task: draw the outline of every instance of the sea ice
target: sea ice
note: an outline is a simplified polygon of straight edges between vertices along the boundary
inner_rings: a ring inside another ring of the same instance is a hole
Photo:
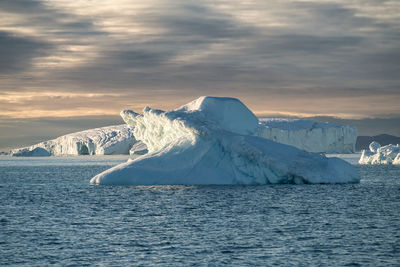
[[[399,144],[395,145],[390,144],[385,146],[380,146],[380,144],[374,141],[369,146],[370,150],[363,150],[359,161],[360,164],[393,164],[395,165],[400,164],[400,146]]]
[[[91,179],[91,184],[128,185],[205,184],[254,184],[287,183],[336,183],[359,182],[359,175],[356,169],[350,164],[338,158],[328,158],[323,155],[306,152],[294,147],[268,140],[254,135],[258,128],[258,119],[240,100],[233,98],[209,97],[201,97],[180,108],[167,112],[147,107],[143,110],[143,115],[130,111],[122,111],[121,115],[128,124],[134,128],[134,137],[147,145],[148,153],[137,158],[116,166],[99,174]]]

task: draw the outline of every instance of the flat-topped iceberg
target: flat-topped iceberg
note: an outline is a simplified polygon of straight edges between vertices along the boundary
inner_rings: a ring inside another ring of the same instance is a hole
[[[69,134],[28,147],[15,149],[11,150],[11,156],[44,156],[77,155],[105,155],[128,154],[131,147],[136,141],[133,134],[133,130],[125,124],[126,125],[119,125],[97,128]]]
[[[268,118],[260,119],[260,124],[256,135],[281,143],[291,145],[309,152],[320,153],[354,153],[357,136],[357,129],[355,126],[343,125],[325,122],[317,122],[312,120],[296,119]]]
[[[373,141],[369,146],[369,150],[363,150],[359,162],[361,164],[389,164],[400,165],[400,144],[395,145],[391,144],[385,146],[381,146],[378,142]]]
[[[202,184],[260,184],[293,183],[349,183],[359,182],[359,175],[356,169],[350,164],[338,158],[327,158],[323,155],[315,154],[303,151],[294,147],[268,140],[254,135],[258,127],[258,119],[242,102],[234,98],[208,97],[202,97],[175,110],[167,112],[146,107],[141,115],[132,111],[122,111],[121,115],[127,123],[134,128],[135,138],[147,145],[148,153],[128,162],[116,166],[99,174],[91,179],[91,184],[128,185],[158,185],[183,184],[187,185]]]

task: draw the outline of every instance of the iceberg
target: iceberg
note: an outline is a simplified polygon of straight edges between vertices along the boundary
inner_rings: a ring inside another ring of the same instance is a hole
[[[393,161],[392,164],[395,165],[400,165],[400,154],[399,152]]]
[[[338,158],[328,158],[323,155],[310,153],[291,146],[275,142],[255,135],[259,126],[257,117],[238,99],[232,98],[205,96],[193,101],[177,109],[167,112],[146,107],[141,114],[128,110],[122,111],[121,115],[128,125],[134,128],[134,134],[136,139],[147,145],[148,153],[104,171],[91,179],[91,184],[120,185],[169,185],[173,184],[188,185],[215,184],[264,184],[293,183],[297,184],[308,183],[354,183],[359,182],[360,178],[356,169],[350,164]]]
[[[400,144],[395,145],[391,144],[385,146],[381,146],[378,142],[373,141],[369,146],[369,150],[363,150],[358,164],[387,164],[400,165]]]
[[[125,124],[92,129],[69,134],[28,147],[20,148],[11,150],[10,155],[15,156],[45,156],[78,155],[105,155],[128,154],[131,147],[136,141],[132,129]]]
[[[305,151],[317,153],[354,153],[357,136],[357,129],[355,126],[343,125],[325,122],[318,122],[310,120],[296,119],[267,118],[265,119],[260,119],[260,124],[256,135],[262,137],[281,143],[294,146]]]
[[[365,149],[369,149],[369,146],[371,142],[375,141],[381,145],[384,146],[384,145],[395,144],[400,144],[400,137],[395,136],[387,134],[378,134],[380,135],[370,136],[358,136],[357,138],[356,147],[356,151],[361,151]]]
[[[12,156],[21,157],[36,157],[51,156],[50,152],[43,148],[39,146],[35,147],[31,147],[33,148],[27,147],[29,148],[23,148],[10,151]]]

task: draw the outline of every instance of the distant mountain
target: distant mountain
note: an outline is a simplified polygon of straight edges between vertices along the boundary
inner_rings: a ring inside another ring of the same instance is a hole
[[[356,142],[356,151],[359,151],[365,149],[369,149],[369,144],[373,141],[379,142],[378,143],[383,146],[390,144],[400,144],[400,137],[395,136],[386,134],[379,134],[381,135],[371,136],[358,136]]]

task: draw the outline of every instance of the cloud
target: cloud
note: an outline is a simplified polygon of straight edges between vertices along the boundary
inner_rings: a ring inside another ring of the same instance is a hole
[[[0,46],[6,47],[1,53],[0,72],[5,72],[8,65],[20,74],[0,76],[3,91],[29,92],[52,91],[75,94],[106,93],[112,91],[118,97],[102,96],[95,98],[61,98],[54,100],[47,96],[23,101],[22,105],[4,104],[0,113],[15,117],[24,105],[36,110],[36,114],[58,114],[63,110],[73,108],[89,114],[91,109],[118,113],[121,106],[132,105],[139,108],[147,101],[149,105],[171,108],[200,95],[228,95],[240,97],[259,113],[264,111],[289,113],[340,114],[344,116],[368,117],[399,110],[399,48],[400,6],[394,1],[379,2],[373,1],[262,1],[229,3],[221,1],[147,1],[103,0],[94,2],[85,0],[61,1],[2,1],[0,5],[0,22]],[[45,105],[50,99],[55,104]]]
[[[273,51],[278,52],[281,56],[289,54],[293,55],[313,55],[329,53],[333,53],[341,50],[350,48],[350,49],[354,48],[362,42],[363,38],[358,36],[323,36],[313,35],[288,34],[284,35],[268,36],[266,40],[261,43],[259,48],[261,48],[265,51]]]
[[[31,38],[14,36],[8,32],[0,31],[0,73],[12,73],[24,70],[30,68],[33,60],[35,58],[47,55],[47,50],[52,48],[51,44]]]
[[[211,42],[216,39],[218,40],[236,38],[241,38],[248,37],[254,34],[255,29],[252,27],[246,27],[245,25],[241,25],[232,17],[226,14],[221,13],[206,7],[197,5],[185,5],[180,8],[179,13],[163,14],[152,22],[167,29],[167,34],[186,39],[196,40],[197,39],[201,42]]]
[[[42,2],[41,1],[31,0],[19,0],[15,1],[4,1],[0,2],[0,9],[12,13],[24,13],[39,12],[43,10],[44,6]]]

